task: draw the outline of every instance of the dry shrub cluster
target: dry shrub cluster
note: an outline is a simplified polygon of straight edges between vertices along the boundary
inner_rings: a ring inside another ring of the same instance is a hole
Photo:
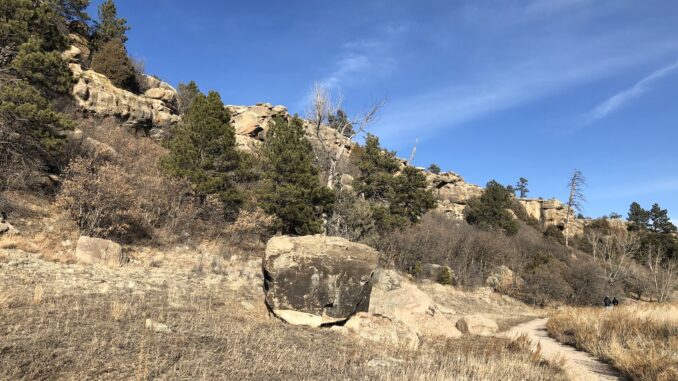
[[[275,217],[265,214],[263,210],[257,208],[253,210],[242,209],[236,220],[224,228],[225,239],[229,244],[245,252],[262,250],[265,242],[275,234],[275,228],[277,225]]]
[[[678,304],[635,304],[607,310],[600,308],[568,308],[559,310],[554,313],[547,324],[548,331],[560,341],[572,344],[579,348],[608,361],[633,380],[646,381],[668,381],[678,379]]]
[[[94,149],[84,141],[75,149],[80,153],[70,163],[64,173],[64,180],[56,201],[77,222],[82,234],[114,239],[125,242],[146,238],[163,241],[171,241],[184,238],[199,214],[198,207],[187,184],[165,177],[158,166],[158,159],[166,153],[165,149],[146,136],[135,136],[112,120],[106,120],[97,126],[82,126],[86,136],[104,144]]]
[[[580,259],[573,259],[566,248],[554,241],[544,237],[543,233],[521,222],[517,235],[510,236],[477,228],[463,222],[451,220],[440,214],[428,212],[419,224],[393,233],[375,243],[382,253],[384,264],[412,273],[422,264],[431,263],[450,266],[456,275],[458,284],[468,287],[481,286],[496,267],[502,265],[508,266],[517,275],[525,280],[524,287],[513,290],[514,295],[528,302],[540,305],[562,302],[578,304],[599,304],[606,292],[613,294],[605,280],[604,272],[597,264],[587,259],[583,252]]]

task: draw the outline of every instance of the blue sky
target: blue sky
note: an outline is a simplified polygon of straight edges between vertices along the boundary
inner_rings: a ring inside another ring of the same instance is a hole
[[[287,105],[291,112],[303,113],[313,82],[321,82],[343,97],[348,114],[358,113],[382,98],[387,101],[371,131],[381,137],[383,145],[406,157],[418,138],[415,164],[423,166],[435,162],[445,170],[455,171],[471,182],[483,185],[492,178],[509,185],[522,175],[530,181],[531,196],[566,198],[566,180],[573,168],[581,169],[587,178],[585,215],[596,216],[616,212],[625,215],[632,200],[646,207],[656,201],[678,220],[678,2],[671,0],[637,1],[633,0],[419,1],[241,1],[117,0],[119,13],[132,25],[127,46],[131,54],[146,61],[146,70],[173,84],[195,80],[203,90],[218,90],[226,104],[251,104],[262,102]]]

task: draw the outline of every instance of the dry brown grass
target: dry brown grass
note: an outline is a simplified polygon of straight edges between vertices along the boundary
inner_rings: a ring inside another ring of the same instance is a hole
[[[608,361],[621,371],[634,380],[654,380],[663,381],[678,380],[678,304],[639,304],[619,307],[612,310],[607,310],[600,308],[567,308],[554,312],[547,325],[549,332],[560,341],[566,342]]]
[[[564,376],[554,367],[544,363],[522,345],[504,339],[468,337],[458,340],[425,342],[421,350],[413,351],[376,344],[367,346],[328,329],[292,326],[267,317],[263,308],[244,310],[242,304],[222,290],[204,291],[193,293],[173,293],[168,290],[163,292],[100,294],[46,298],[39,304],[28,303],[0,310],[0,320],[5,328],[0,329],[0,379],[82,379],[115,380],[123,379],[296,380],[439,380],[462,379],[485,380],[565,380]],[[156,333],[144,328],[144,321],[148,318],[167,324],[174,333]],[[124,319],[110,318],[125,308]]]

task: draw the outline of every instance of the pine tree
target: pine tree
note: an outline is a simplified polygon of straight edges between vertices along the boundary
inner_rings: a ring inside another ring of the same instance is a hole
[[[230,115],[225,109],[218,92],[210,92],[207,96],[201,94],[197,95],[189,110],[184,116],[181,123],[174,129],[172,137],[168,144],[170,152],[162,161],[162,165],[171,175],[189,180],[197,194],[202,198],[208,195],[216,195],[223,203],[225,216],[230,217],[237,211],[243,199],[236,188],[235,179],[241,164],[241,158],[235,147],[235,132],[233,127],[230,123]]]
[[[516,184],[514,189],[520,192],[519,198],[525,198],[529,192],[529,191],[528,187],[527,189],[528,181],[526,178],[520,177],[520,178]]]
[[[95,22],[95,26],[92,40],[95,50],[101,49],[106,43],[115,40],[119,40],[123,45],[127,40],[126,32],[130,29],[125,18],[118,18],[117,9],[113,0],[106,0],[98,7],[98,22]]]
[[[518,232],[519,227],[509,210],[512,205],[512,201],[511,192],[501,184],[493,180],[486,184],[486,187],[481,196],[470,200],[465,210],[466,221],[470,224],[493,229],[500,229],[510,236]]]
[[[37,37],[31,37],[28,41],[21,45],[17,54],[12,61],[11,66],[15,71],[16,75],[42,91],[44,95],[64,94],[69,92],[72,84],[72,75],[66,63],[61,57],[60,51],[45,51],[43,47],[43,41]]]
[[[668,211],[665,209],[661,209],[660,205],[656,203],[652,205],[649,215],[652,222],[650,226],[651,230],[655,233],[666,234],[676,232],[676,226],[672,224],[668,216]]]
[[[91,69],[106,76],[115,86],[134,92],[139,91],[139,85],[137,81],[136,71],[132,62],[127,53],[125,46],[121,41],[116,39],[106,43],[97,51],[93,54],[91,65]]]
[[[284,234],[293,234],[304,235],[321,233],[323,229],[322,215],[332,210],[334,194],[327,188],[320,185],[319,171],[313,166],[314,159],[311,145],[305,136],[302,120],[295,116],[290,122],[280,117],[275,119],[273,126],[269,129],[263,151],[264,166],[263,183],[259,195],[259,200],[262,207],[267,213],[277,216],[280,221],[280,228]]]
[[[434,163],[428,167],[429,172],[433,173],[434,174],[439,174],[441,171],[441,167]]]
[[[373,217],[379,233],[385,233],[408,224],[417,222],[424,213],[435,206],[435,200],[432,194],[427,189],[426,178],[420,170],[409,166],[402,166],[395,153],[381,148],[377,137],[373,135],[368,135],[364,147],[358,152],[357,165],[361,172],[354,184],[356,191],[367,201],[371,204]]]
[[[628,214],[628,220],[630,224],[630,230],[647,230],[650,225],[650,212],[642,208],[637,202],[633,202],[630,206]]]

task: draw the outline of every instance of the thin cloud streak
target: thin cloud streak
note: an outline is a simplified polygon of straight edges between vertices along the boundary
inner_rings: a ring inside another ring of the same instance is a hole
[[[483,79],[460,86],[453,86],[398,100],[387,106],[383,116],[376,127],[376,133],[384,137],[396,136],[415,129],[421,137],[421,130],[443,129],[449,128],[476,118],[516,106],[543,96],[602,77],[652,59],[670,50],[676,50],[673,45],[648,48],[641,52],[621,53],[614,57],[602,57],[591,59],[598,48],[595,44],[566,54],[525,63],[518,62],[510,66],[500,67],[483,75]]]
[[[603,118],[607,116],[631,100],[640,96],[648,90],[652,84],[660,79],[669,75],[675,70],[678,69],[678,60],[672,64],[657,70],[653,72],[639,81],[633,86],[618,93],[612,96],[593,109],[590,113],[590,119],[591,121]]]

